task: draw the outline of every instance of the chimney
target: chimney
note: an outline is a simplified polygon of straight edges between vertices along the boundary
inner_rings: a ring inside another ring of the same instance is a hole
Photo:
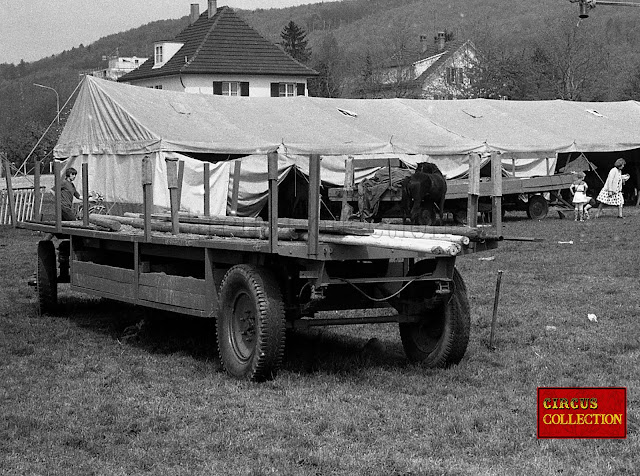
[[[446,35],[444,31],[441,31],[437,33],[436,42],[438,51],[442,51],[445,49]]]
[[[198,19],[200,14],[199,11],[199,4],[195,3],[191,3],[190,16],[190,24],[193,24]]]
[[[429,41],[429,36],[427,35],[420,35],[420,42],[421,52],[424,53],[425,53],[428,47]]]
[[[208,18],[211,18],[216,14],[217,10],[217,0],[208,0]]]

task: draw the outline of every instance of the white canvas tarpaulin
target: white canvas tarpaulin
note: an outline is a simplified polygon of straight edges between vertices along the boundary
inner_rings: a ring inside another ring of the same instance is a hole
[[[468,154],[504,153],[504,169],[508,172],[511,158],[541,159],[570,151],[597,152],[627,150],[640,147],[640,104],[634,101],[611,103],[579,103],[564,101],[506,101],[482,100],[433,101],[404,99],[336,99],[301,97],[289,98],[230,97],[184,93],[131,86],[86,76],[77,99],[54,151],[54,158],[72,163],[80,171],[80,163],[89,162],[89,188],[104,193],[108,201],[125,201],[141,198],[140,165],[143,157],[148,156],[155,162],[154,201],[161,206],[168,206],[165,158],[177,157],[186,162],[181,209],[196,213],[203,212],[203,159],[211,162],[212,213],[224,213],[229,192],[229,166],[223,162],[227,158],[251,156],[242,167],[249,185],[240,189],[240,200],[247,204],[264,197],[266,181],[262,182],[269,152],[278,152],[282,162],[281,175],[293,165],[306,174],[308,154],[322,155],[322,180],[339,186],[344,178],[344,160],[348,155],[367,156],[395,155],[410,164],[425,159],[436,163],[449,178],[466,174]],[[357,180],[361,180],[375,170],[357,171]],[[534,162],[517,164],[530,169]]]

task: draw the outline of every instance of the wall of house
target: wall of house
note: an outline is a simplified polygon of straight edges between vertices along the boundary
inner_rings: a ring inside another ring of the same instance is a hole
[[[270,76],[254,75],[250,76],[244,75],[233,76],[227,75],[183,75],[182,77],[176,76],[138,80],[130,83],[137,86],[154,88],[161,85],[163,90],[179,91],[181,92],[205,94],[213,94],[213,81],[236,81],[240,82],[249,81],[249,97],[270,97],[271,93],[271,82],[300,83],[305,83],[305,94],[308,96],[307,79],[293,76]]]
[[[438,68],[437,74],[433,74],[429,76],[423,85],[421,95],[425,99],[453,99],[466,97],[466,90],[470,85],[470,81],[466,72],[475,66],[476,62],[476,57],[475,52],[470,49],[465,49],[454,53],[450,59]],[[447,82],[447,67],[462,68],[465,72],[462,83],[460,84],[451,84]]]
[[[186,75],[182,77],[185,87],[184,91],[190,93],[213,94],[213,81],[228,81],[249,82],[249,97],[271,97],[271,82],[296,83],[305,83],[305,91],[307,82],[306,78],[281,76],[243,75],[234,76],[228,75]]]

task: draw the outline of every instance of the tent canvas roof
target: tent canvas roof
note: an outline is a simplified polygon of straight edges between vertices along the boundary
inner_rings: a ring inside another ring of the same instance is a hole
[[[144,88],[102,80],[87,75],[54,153],[57,158],[100,153],[134,154],[162,151],[228,154],[259,154],[280,149],[295,154],[321,154],[325,155],[389,153],[456,155],[493,150],[532,157],[572,151],[593,152],[621,151],[640,147],[640,103],[634,101],[603,103],[586,103],[563,101],[501,101],[480,99],[448,101],[405,99],[334,99],[305,97],[285,98],[223,97]]]

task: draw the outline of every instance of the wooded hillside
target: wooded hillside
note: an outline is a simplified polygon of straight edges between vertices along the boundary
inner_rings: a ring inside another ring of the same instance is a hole
[[[486,67],[476,81],[475,95],[487,97],[505,96],[511,99],[544,99],[605,100],[640,99],[640,30],[636,26],[640,18],[640,8],[598,6],[587,20],[578,21],[578,7],[567,0],[539,0],[535,2],[504,0],[342,0],[281,9],[236,10],[259,32],[275,43],[279,43],[281,30],[292,20],[307,32],[308,45],[312,52],[309,64],[322,73],[323,86],[316,89],[324,95],[358,97],[360,87],[370,70],[387,58],[418,50],[420,34],[433,35],[438,31],[452,32],[456,39],[471,39],[484,55]],[[32,86],[34,82],[55,88],[59,92],[61,107],[79,84],[79,71],[104,67],[103,56],[151,56],[153,41],[172,38],[188,24],[188,3],[185,3],[185,18],[155,22],[121,33],[105,37],[89,45],[83,45],[31,63],[0,64],[0,149],[5,150],[13,162],[21,163],[55,116],[55,95],[44,89]],[[50,152],[64,122],[64,113],[60,126],[55,123],[33,155],[42,158]]]

